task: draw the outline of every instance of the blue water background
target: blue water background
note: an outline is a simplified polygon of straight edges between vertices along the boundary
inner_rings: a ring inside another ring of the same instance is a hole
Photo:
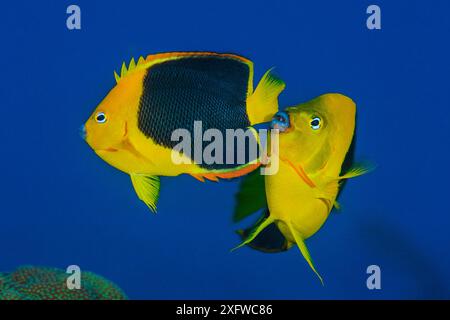
[[[66,28],[66,11],[69,1],[5,2],[1,4],[0,97],[1,182],[0,187],[0,271],[8,271],[25,264],[65,267],[72,264],[100,274],[115,282],[133,299],[171,298],[232,298],[345,299],[450,298],[450,272],[449,147],[450,1],[375,1],[382,9],[382,30],[370,31],[366,27],[368,1],[99,1],[76,0],[82,11],[82,30],[70,31]],[[255,83],[270,66],[286,81],[287,87],[280,100],[282,106],[297,104],[327,92],[340,92],[352,97],[358,105],[357,158],[374,160],[379,166],[374,173],[349,182],[341,198],[343,212],[331,215],[326,224],[307,244],[326,283],[323,288],[295,248],[284,254],[264,254],[245,248],[229,253],[238,242],[231,219],[238,181],[202,184],[190,177],[163,178],[158,214],[154,215],[137,199],[128,176],[107,165],[92,152],[78,134],[78,129],[114,83],[113,70],[130,57],[174,50],[202,50],[239,53],[250,58],[255,62]],[[366,286],[366,267],[372,264],[380,265],[382,273],[382,290],[369,291]]]

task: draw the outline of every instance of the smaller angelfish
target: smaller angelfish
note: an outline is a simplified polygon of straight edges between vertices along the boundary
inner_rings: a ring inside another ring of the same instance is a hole
[[[236,248],[246,245],[265,252],[278,252],[286,250],[296,244],[309,265],[324,284],[322,278],[317,271],[304,241],[315,234],[325,222],[333,208],[339,206],[336,200],[343,181],[363,174],[369,171],[373,167],[365,165],[348,166],[353,155],[351,146],[354,139],[356,106],[350,98],[340,94],[325,94],[305,103],[289,108],[284,112],[279,112],[272,118],[271,127],[279,130],[279,171],[273,175],[261,176],[255,171],[244,179],[237,197],[237,204],[234,220],[239,221],[260,209],[264,209],[264,214],[255,227],[239,232],[246,239]]]

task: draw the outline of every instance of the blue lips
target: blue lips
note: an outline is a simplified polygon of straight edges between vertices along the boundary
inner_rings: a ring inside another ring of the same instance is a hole
[[[290,126],[290,123],[289,116],[286,112],[282,111],[280,111],[276,113],[272,119],[271,124],[271,128],[273,129],[277,129],[281,132],[283,132],[287,130]]]
[[[82,125],[79,130],[79,133],[82,139],[86,139],[87,134],[86,130],[85,125]]]

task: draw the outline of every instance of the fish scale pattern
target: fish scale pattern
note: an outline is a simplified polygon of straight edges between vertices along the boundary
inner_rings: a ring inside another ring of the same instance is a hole
[[[138,127],[145,135],[156,143],[168,148],[172,148],[180,142],[171,140],[172,132],[179,128],[187,129],[191,134],[192,140],[194,136],[194,121],[202,121],[202,131],[213,128],[220,130],[225,138],[225,129],[246,129],[250,124],[246,111],[246,102],[250,72],[249,66],[238,60],[215,57],[196,57],[165,62],[151,67],[144,78],[143,89],[138,112]],[[204,164],[199,165],[209,169],[224,169],[236,167],[236,164]],[[203,148],[210,142],[202,142]],[[192,144],[191,155],[192,159],[194,152]],[[224,154],[226,152],[224,140]]]

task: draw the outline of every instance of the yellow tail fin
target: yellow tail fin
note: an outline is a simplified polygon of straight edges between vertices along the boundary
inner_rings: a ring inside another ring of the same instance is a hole
[[[253,94],[248,97],[247,102],[247,112],[251,125],[270,121],[272,117],[278,110],[278,97],[285,87],[285,83],[279,78],[272,73],[270,68],[263,76]]]

